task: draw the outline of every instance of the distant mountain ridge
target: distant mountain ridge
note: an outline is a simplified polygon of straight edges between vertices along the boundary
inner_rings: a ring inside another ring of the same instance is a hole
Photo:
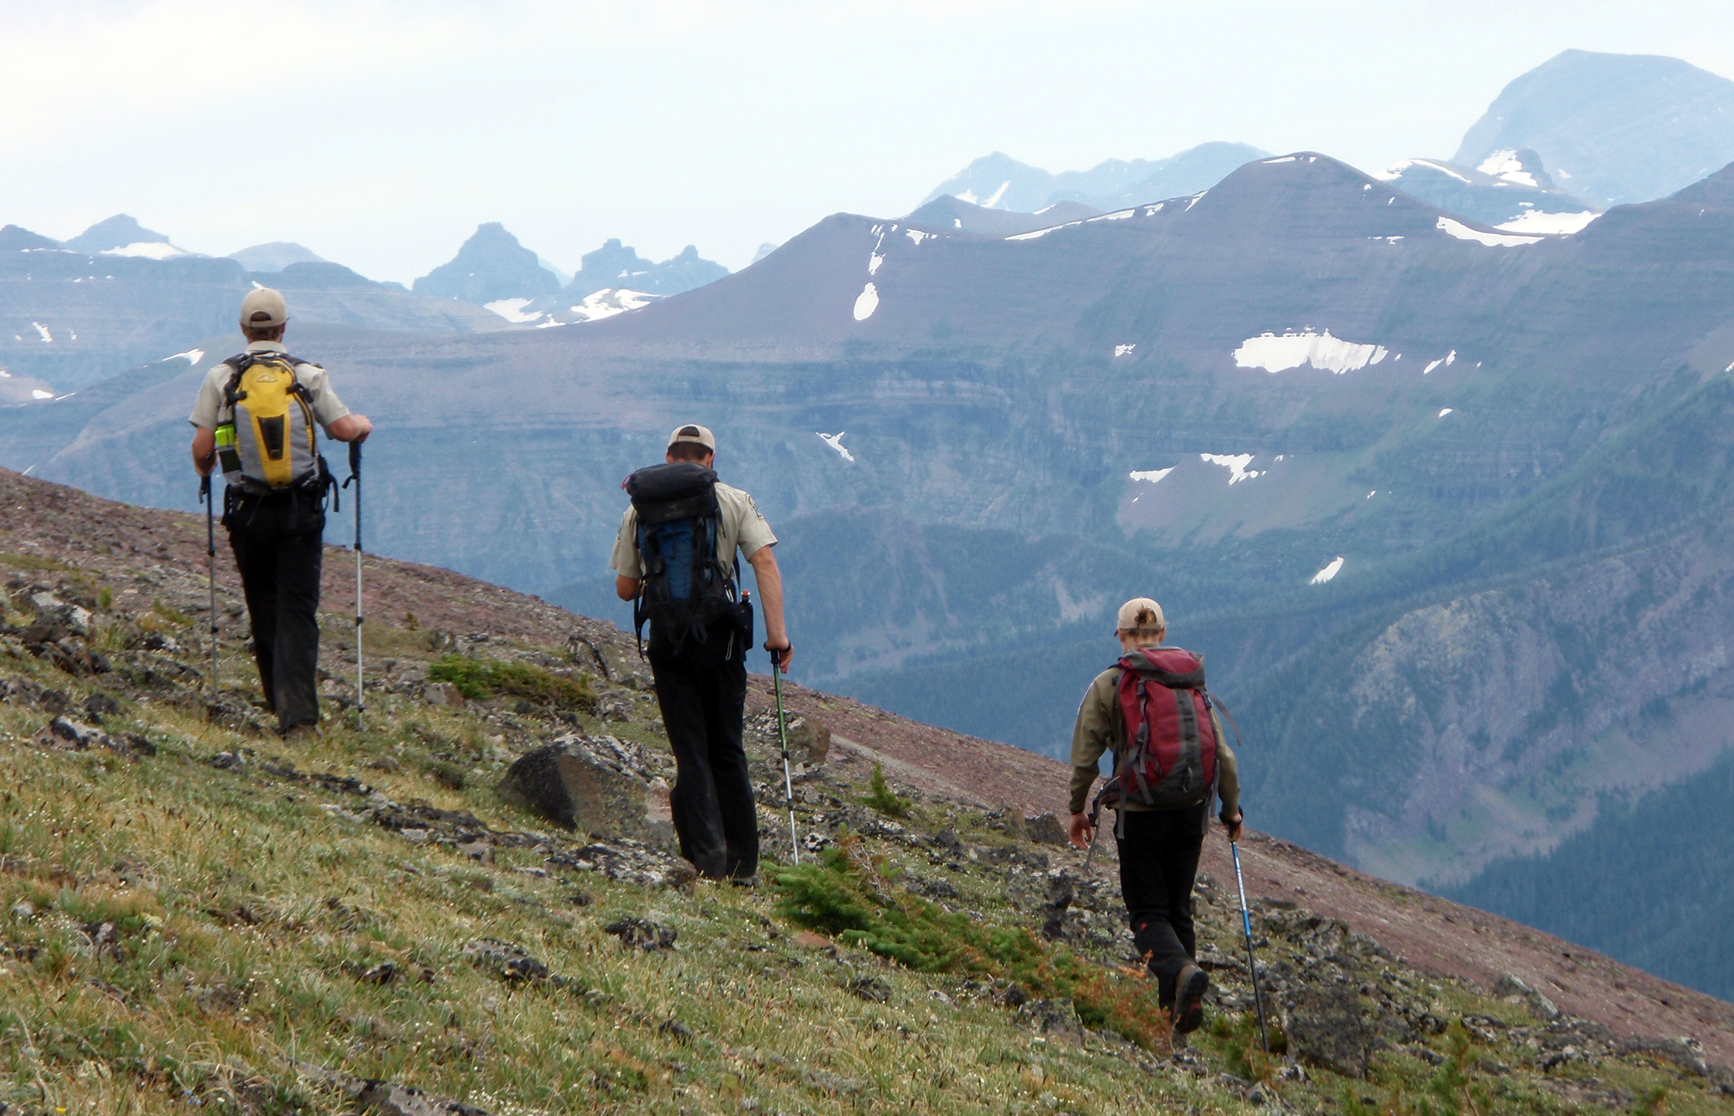
[[[284,268],[297,263],[323,263],[328,261],[298,243],[278,241],[255,245],[229,254],[227,258],[236,260],[249,271],[254,273],[281,272]]]
[[[1452,161],[1463,166],[1475,167],[1498,151],[1535,150],[1564,188],[1600,207],[1666,197],[1734,161],[1734,82],[1674,58],[1567,50],[1507,84],[1482,118],[1469,129]]]
[[[1159,160],[1107,160],[1086,171],[1053,173],[1027,165],[998,151],[978,159],[929,193],[922,206],[948,195],[983,208],[1033,213],[1057,202],[1077,202],[1099,210],[1112,210],[1193,193],[1209,187],[1240,165],[1269,154],[1248,144],[1211,142]]]
[[[411,288],[415,293],[445,298],[459,299],[480,305],[503,300],[522,298],[531,299],[553,294],[559,290],[558,279],[540,264],[538,254],[526,248],[497,221],[481,224],[461,246],[453,259],[414,281]]]
[[[1476,167],[1466,167],[1441,160],[1415,159],[1401,161],[1374,176],[1447,211],[1461,213],[1496,227],[1519,232],[1568,233],[1579,231],[1602,212],[1600,207],[1557,187],[1534,150],[1498,150]]]

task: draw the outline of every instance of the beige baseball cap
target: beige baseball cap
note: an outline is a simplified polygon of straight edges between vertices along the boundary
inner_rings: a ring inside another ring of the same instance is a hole
[[[702,425],[686,424],[675,429],[669,437],[668,447],[681,443],[697,443],[713,454],[716,450],[716,442],[712,431]]]
[[[288,317],[286,302],[282,293],[274,289],[261,287],[251,291],[243,298],[240,314],[240,323],[243,328],[267,329],[286,324]]]
[[[1143,630],[1165,630],[1166,624],[1164,612],[1158,602],[1145,596],[1127,601],[1119,608],[1117,619],[1117,628],[1122,631]]]

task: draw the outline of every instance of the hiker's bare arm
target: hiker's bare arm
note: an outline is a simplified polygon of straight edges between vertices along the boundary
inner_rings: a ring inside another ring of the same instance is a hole
[[[371,421],[364,415],[351,413],[333,421],[328,428],[329,435],[335,440],[346,442],[364,442],[373,429]]]
[[[191,444],[191,451],[194,467],[200,476],[208,476],[214,467],[215,461],[215,444],[214,431],[204,427],[195,427],[195,434]]]
[[[773,654],[773,658],[779,661],[782,672],[787,673],[793,652],[785,629],[781,575],[774,554],[774,544],[758,548],[748,559],[754,570],[765,620],[766,634],[765,649]]]
[[[641,580],[617,575],[616,582],[616,589],[617,595],[621,600],[630,601],[636,599],[640,592],[642,584]]]
[[[1071,843],[1080,850],[1086,849],[1093,843],[1094,833],[1087,814],[1083,813],[1072,813],[1069,819],[1068,832]]]

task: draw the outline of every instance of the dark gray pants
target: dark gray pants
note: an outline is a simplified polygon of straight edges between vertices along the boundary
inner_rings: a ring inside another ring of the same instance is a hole
[[[677,764],[676,782],[671,793],[672,814],[681,853],[706,878],[749,877],[756,874],[759,850],[757,814],[742,739],[746,678],[744,641],[730,621],[713,626],[703,641],[688,637],[677,651],[658,645],[654,635],[648,652],[663,720]]]
[[[322,565],[323,512],[316,497],[296,492],[279,495],[237,497],[225,518],[248,609],[258,670],[266,703],[276,714],[281,733],[300,725],[317,725],[319,718],[316,685],[319,632],[317,619]]]

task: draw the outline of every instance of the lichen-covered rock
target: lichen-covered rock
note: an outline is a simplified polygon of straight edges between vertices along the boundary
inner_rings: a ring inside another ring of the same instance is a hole
[[[496,789],[504,800],[532,811],[565,828],[587,833],[607,841],[626,838],[667,846],[674,840],[668,783],[651,773],[640,749],[609,736],[589,738],[568,734],[519,758],[507,771]]]
[[[784,720],[791,763],[814,767],[822,766],[827,760],[832,737],[829,727],[807,717],[790,714]],[[775,712],[765,712],[748,717],[745,725],[747,735],[756,739],[762,747],[780,757],[781,743]]]
[[[1048,812],[1024,817],[1024,828],[1028,839],[1033,843],[1064,847],[1069,842],[1065,827],[1053,813]]]
[[[1084,1035],[1084,1028],[1071,998],[1054,998],[1029,1001],[1018,1008],[1019,1017],[1036,1032],[1049,1036],[1082,1039]]]
[[[1345,1076],[1364,1078],[1368,1072],[1370,1055],[1377,1038],[1364,1019],[1356,989],[1345,985],[1302,987],[1290,996],[1284,1012],[1284,1028],[1291,1055]]]

